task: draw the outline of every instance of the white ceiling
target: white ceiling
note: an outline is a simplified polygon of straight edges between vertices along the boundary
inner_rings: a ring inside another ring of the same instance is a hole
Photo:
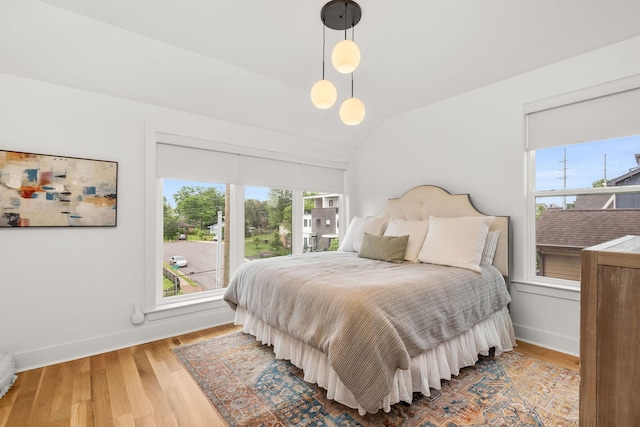
[[[360,0],[362,19],[355,29],[355,38],[362,52],[361,64],[355,75],[355,95],[364,101],[368,113],[361,126],[343,126],[338,117],[338,104],[326,112],[312,107],[307,92],[321,75],[322,47],[321,9],[325,0],[42,0],[35,9],[22,9],[25,16],[19,27],[13,20],[5,20],[18,31],[40,31],[40,37],[23,35],[25,45],[34,50],[35,61],[13,53],[12,62],[0,60],[0,71],[12,73],[267,128],[286,133],[356,146],[384,121],[401,113],[588,51],[640,35],[640,0]],[[350,94],[349,76],[334,72],[329,61],[331,47],[344,36],[343,32],[327,29],[327,77],[338,86],[339,102]],[[18,0],[1,0],[16,4],[9,12],[19,14]],[[29,28],[34,14],[43,16]]]

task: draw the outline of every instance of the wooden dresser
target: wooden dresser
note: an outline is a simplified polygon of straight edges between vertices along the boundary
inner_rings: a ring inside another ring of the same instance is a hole
[[[579,423],[580,427],[593,426],[640,426],[640,236],[626,236],[621,238],[582,250],[581,257],[581,281],[580,392]]]

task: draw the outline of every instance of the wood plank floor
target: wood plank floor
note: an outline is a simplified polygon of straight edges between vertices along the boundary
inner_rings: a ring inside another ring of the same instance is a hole
[[[227,426],[192,378],[172,353],[171,348],[229,333],[241,329],[231,324],[107,353],[19,373],[17,381],[10,390],[0,401],[0,427],[15,427],[77,426],[81,427],[136,426]],[[578,358],[520,342],[516,351],[578,371]]]

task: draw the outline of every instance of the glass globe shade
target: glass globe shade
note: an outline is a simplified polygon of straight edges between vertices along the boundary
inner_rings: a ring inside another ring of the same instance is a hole
[[[310,95],[312,102],[317,108],[322,109],[327,109],[333,106],[337,99],[337,90],[334,84],[330,81],[325,79],[321,79],[315,83],[312,87]]]
[[[360,99],[351,97],[345,100],[342,104],[339,111],[339,115],[342,121],[347,125],[356,125],[360,124],[363,120],[365,116],[365,107],[363,103]]]
[[[357,68],[360,62],[361,56],[359,48],[356,43],[350,40],[342,40],[334,47],[331,58],[334,68],[341,73],[351,73]]]

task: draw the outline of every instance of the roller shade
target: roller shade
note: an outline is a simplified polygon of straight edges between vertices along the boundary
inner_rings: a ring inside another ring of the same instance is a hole
[[[204,182],[237,183],[239,170],[239,160],[238,155],[234,154],[182,146],[163,144],[156,144],[156,158],[157,162],[156,171],[158,178],[169,178]]]
[[[168,178],[206,182],[228,183],[271,188],[277,188],[344,193],[345,169],[314,165],[292,161],[248,155],[169,144],[157,143],[156,158],[157,162],[156,169],[158,178]]]
[[[574,94],[565,96],[564,105],[554,105],[534,111],[528,112],[526,116],[527,128],[527,149],[538,149],[584,142],[601,140],[640,134],[640,88],[636,77],[629,80],[626,86],[635,85],[635,87],[620,90],[618,81],[615,93],[601,94],[592,98],[573,100],[581,96]],[[602,86],[597,92],[606,91],[606,86]],[[556,104],[560,103],[563,99],[557,99]]]

